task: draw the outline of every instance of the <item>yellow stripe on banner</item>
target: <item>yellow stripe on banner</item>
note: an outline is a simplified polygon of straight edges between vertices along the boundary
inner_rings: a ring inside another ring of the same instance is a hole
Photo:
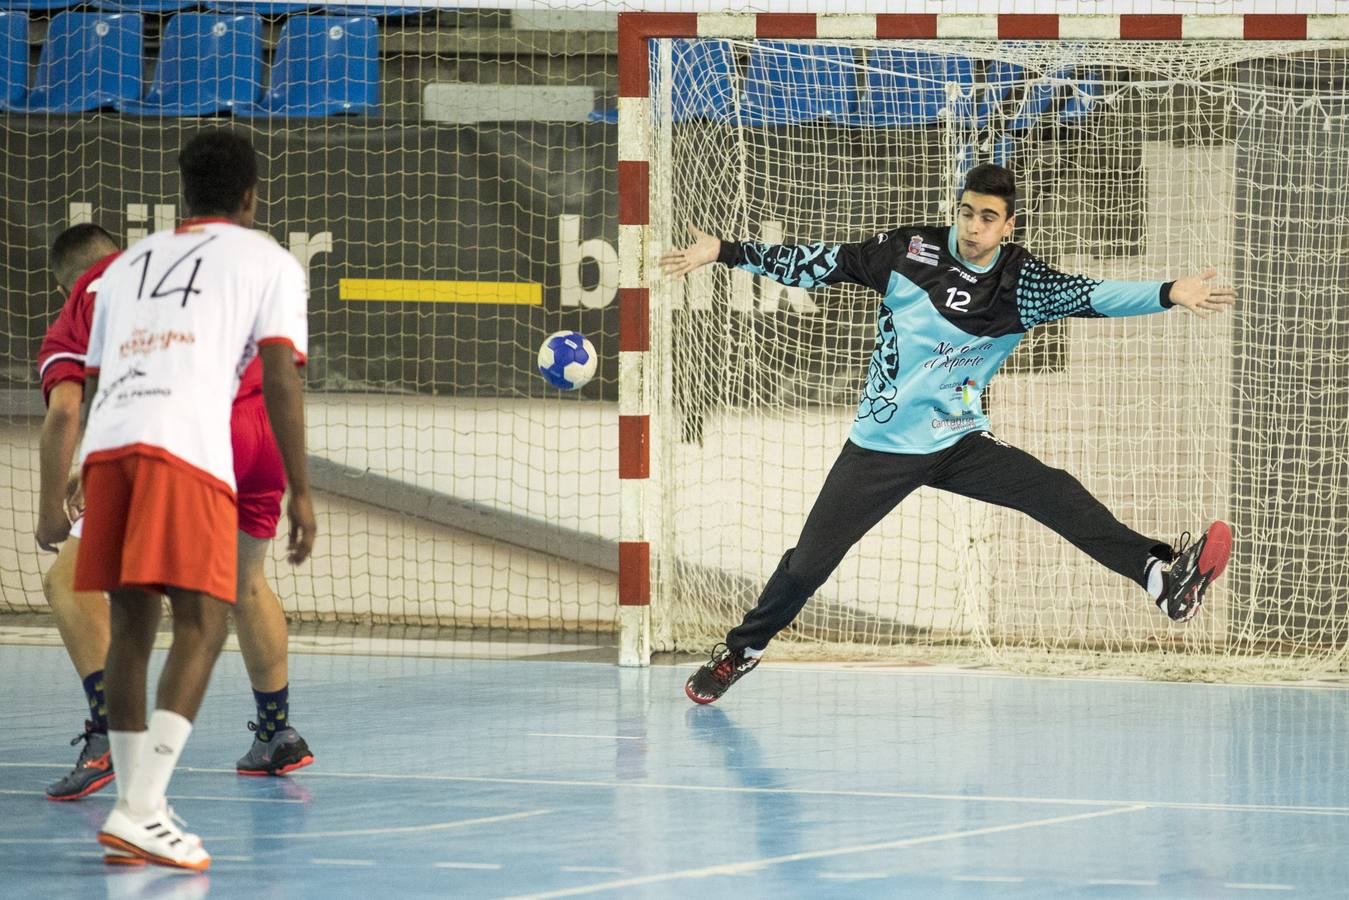
[[[436,303],[542,305],[542,285],[534,283],[369,279],[341,278],[339,282],[339,297],[345,301],[366,301]]]

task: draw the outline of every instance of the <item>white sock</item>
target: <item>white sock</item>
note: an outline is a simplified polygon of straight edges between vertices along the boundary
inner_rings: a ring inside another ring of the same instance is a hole
[[[764,649],[755,649],[746,647],[741,651],[743,656],[747,659],[760,659],[764,653]]]
[[[109,730],[108,734],[113,767],[116,774],[115,782],[118,801],[125,804],[127,794],[146,736],[146,731],[117,731]]]
[[[167,788],[180,755],[193,727],[191,722],[174,712],[157,709],[152,714],[131,782],[125,793],[126,803],[134,815],[144,815],[157,810],[165,803]]]
[[[1145,566],[1145,575],[1147,579],[1147,590],[1155,602],[1161,598],[1163,589],[1163,565],[1164,561],[1159,558],[1150,556]]]

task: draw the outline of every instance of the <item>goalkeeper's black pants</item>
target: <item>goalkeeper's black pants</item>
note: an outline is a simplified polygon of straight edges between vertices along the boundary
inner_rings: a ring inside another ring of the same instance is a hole
[[[786,552],[755,606],[725,640],[734,652],[747,648],[759,650],[794,620],[814,592],[828,579],[854,544],[917,487],[928,486],[1026,513],[1110,569],[1144,586],[1146,560],[1153,555],[1169,562],[1173,552],[1168,545],[1127,528],[1070,473],[1049,466],[1024,451],[1006,444],[987,432],[975,432],[940,452],[919,455],[895,454],[867,450],[849,441],[830,471],[795,547]]]

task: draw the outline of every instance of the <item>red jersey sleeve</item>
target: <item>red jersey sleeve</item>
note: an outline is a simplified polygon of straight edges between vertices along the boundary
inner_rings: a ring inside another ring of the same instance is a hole
[[[48,330],[39,349],[37,365],[45,403],[56,385],[64,381],[71,381],[83,384],[86,357],[98,282],[103,273],[120,253],[115,253],[101,259],[92,266],[76,281],[66,302]]]

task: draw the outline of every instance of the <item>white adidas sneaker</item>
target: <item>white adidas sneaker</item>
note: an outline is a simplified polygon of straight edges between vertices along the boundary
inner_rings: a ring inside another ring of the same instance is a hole
[[[203,871],[209,867],[211,860],[197,835],[184,832],[180,827],[181,821],[167,805],[145,816],[134,816],[128,807],[119,802],[115,806],[98,834],[98,842],[108,850],[104,861],[117,864],[128,864],[127,855],[156,864]]]

